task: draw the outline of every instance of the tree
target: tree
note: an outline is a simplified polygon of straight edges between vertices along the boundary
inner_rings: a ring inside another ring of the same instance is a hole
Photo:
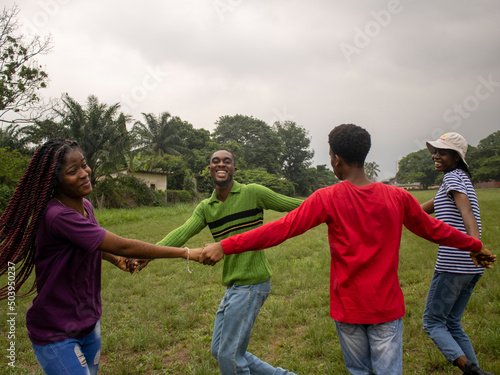
[[[213,139],[225,147],[232,142],[236,142],[242,146],[243,154],[243,159],[246,163],[246,168],[251,169],[256,169],[263,168],[269,173],[279,175],[281,171],[279,159],[282,152],[282,145],[279,137],[273,129],[263,121],[252,117],[237,114],[233,116],[221,116],[216,123],[217,126],[212,134]]]
[[[366,175],[368,179],[372,181],[376,181],[376,179],[378,176],[378,172],[380,172],[380,170],[379,165],[375,162],[365,162],[364,166]]]
[[[407,183],[420,182],[425,190],[430,186],[438,183],[442,175],[436,171],[431,157],[427,148],[416,152],[411,153],[401,159],[398,164],[398,171],[396,175],[396,178],[399,183]]]
[[[34,123],[25,126],[19,131],[24,134],[26,141],[35,144],[40,145],[51,139],[60,138],[65,138],[69,139],[73,137],[70,133],[70,129],[63,123],[59,122],[64,111],[64,100],[65,96],[63,95],[58,107],[51,107],[50,117],[35,120]]]
[[[118,103],[109,106],[100,102],[96,96],[90,95],[87,100],[85,108],[67,94],[63,98],[64,108],[57,112],[61,119],[59,126],[60,133],[77,142],[82,147],[87,163],[92,170],[92,183],[94,184],[99,176],[103,174],[102,167],[110,164],[112,158],[116,158],[116,155],[122,155],[127,151],[128,143],[126,139],[126,125],[127,117],[117,113],[120,107]]]
[[[127,130],[127,123],[131,120],[131,116],[120,113],[115,123],[116,128],[106,157],[103,161],[102,167],[104,172],[114,172],[129,166],[130,160],[133,160],[133,145],[135,141],[133,134]]]
[[[39,101],[38,91],[47,86],[48,76],[35,59],[36,55],[45,54],[51,49],[51,36],[41,39],[38,35],[27,41],[23,35],[16,35],[19,25],[16,18],[20,10],[16,5],[9,9],[4,7],[0,17],[0,121],[9,123],[22,122],[30,122],[42,114],[33,112],[34,108]],[[17,113],[21,118],[10,120],[5,119],[4,115],[9,113]]]
[[[274,122],[274,128],[281,142],[282,146],[281,152],[279,159],[284,176],[290,181],[297,185],[297,190],[299,194],[304,194],[307,187],[305,172],[310,166],[314,155],[314,151],[309,149],[311,141],[308,137],[308,132],[302,127],[291,121]]]
[[[140,151],[152,153],[162,156],[166,154],[174,155],[178,156],[188,151],[182,144],[179,132],[182,122],[179,117],[172,117],[169,112],[163,112],[157,117],[150,113],[142,113],[146,122],[136,121],[133,127],[132,131],[137,138],[138,146]]]
[[[239,182],[243,184],[257,183],[266,187],[278,193],[289,196],[294,196],[295,192],[294,185],[290,182],[286,180],[278,178],[276,175],[270,174],[263,170],[242,170],[235,174],[234,179]]]
[[[202,128],[197,130],[193,125],[186,121],[181,121],[179,124],[179,128],[177,132],[183,146],[189,150],[199,150],[203,149],[210,140],[210,132],[207,130]]]
[[[0,185],[4,185],[10,188],[15,188],[23,175],[28,164],[30,159],[29,157],[20,153],[16,150],[9,150],[5,148],[0,148]]]
[[[17,150],[24,153],[28,152],[27,144],[29,140],[24,136],[22,129],[18,124],[10,124],[4,130],[0,128],[0,148],[8,148],[13,151],[13,150]]]
[[[496,131],[479,142],[477,148],[469,148],[467,159],[471,170],[473,182],[487,182],[491,180],[500,181],[500,131]]]
[[[304,178],[307,184],[306,190],[298,193],[302,196],[307,196],[318,189],[333,185],[339,182],[339,179],[337,178],[332,170],[328,169],[326,164],[321,165],[317,165],[316,167],[310,167],[305,171]]]
[[[189,150],[183,154],[184,159],[191,170],[195,173],[199,173],[208,166],[208,161],[210,156],[213,152],[221,147],[217,142],[211,139],[210,132],[204,128],[198,129],[194,128],[193,125],[186,121],[182,121],[178,133],[182,146]]]

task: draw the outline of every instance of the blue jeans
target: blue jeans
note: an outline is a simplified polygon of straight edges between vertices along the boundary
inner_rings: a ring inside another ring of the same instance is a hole
[[[82,338],[73,338],[45,345],[40,345],[32,344],[38,362],[45,374],[52,375],[97,375],[101,351],[101,341],[100,322],[98,321],[93,331],[88,335]]]
[[[401,319],[379,324],[351,324],[335,321],[337,332],[343,355],[345,364],[349,372],[354,375],[401,375],[403,354],[402,347],[403,323]]]
[[[435,272],[429,288],[425,309],[423,316],[423,327],[425,331],[448,361],[452,363],[459,357],[464,355],[472,362],[478,363],[473,347],[468,337],[461,324],[461,319],[476,284],[482,276],[481,274],[458,274],[443,272]]]
[[[223,298],[218,309],[215,320],[211,349],[212,355],[217,359],[219,368],[222,375],[245,374],[274,375],[281,374],[294,374],[286,370],[279,368],[275,368],[247,351],[252,329],[260,309],[271,292],[271,284],[268,280],[261,283],[246,285],[234,285],[227,287]]]

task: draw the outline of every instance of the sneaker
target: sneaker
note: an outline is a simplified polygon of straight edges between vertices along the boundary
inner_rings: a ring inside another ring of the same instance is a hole
[[[465,372],[462,374],[467,375],[495,375],[491,373],[483,370],[479,368],[479,367],[477,364],[470,361],[466,361],[468,362],[465,365]]]

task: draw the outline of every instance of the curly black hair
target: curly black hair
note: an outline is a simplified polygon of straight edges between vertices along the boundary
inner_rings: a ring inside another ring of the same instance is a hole
[[[332,154],[337,155],[343,159],[348,165],[354,165],[360,168],[364,166],[364,163],[371,146],[371,135],[363,128],[353,124],[343,124],[334,128],[329,135],[329,143]]]

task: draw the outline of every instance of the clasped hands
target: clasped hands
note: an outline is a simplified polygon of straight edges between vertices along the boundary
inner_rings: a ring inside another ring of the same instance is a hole
[[[471,252],[469,253],[473,261],[476,266],[483,266],[483,267],[491,269],[493,264],[496,260],[497,256],[492,253],[491,251],[484,247],[478,252]]]

